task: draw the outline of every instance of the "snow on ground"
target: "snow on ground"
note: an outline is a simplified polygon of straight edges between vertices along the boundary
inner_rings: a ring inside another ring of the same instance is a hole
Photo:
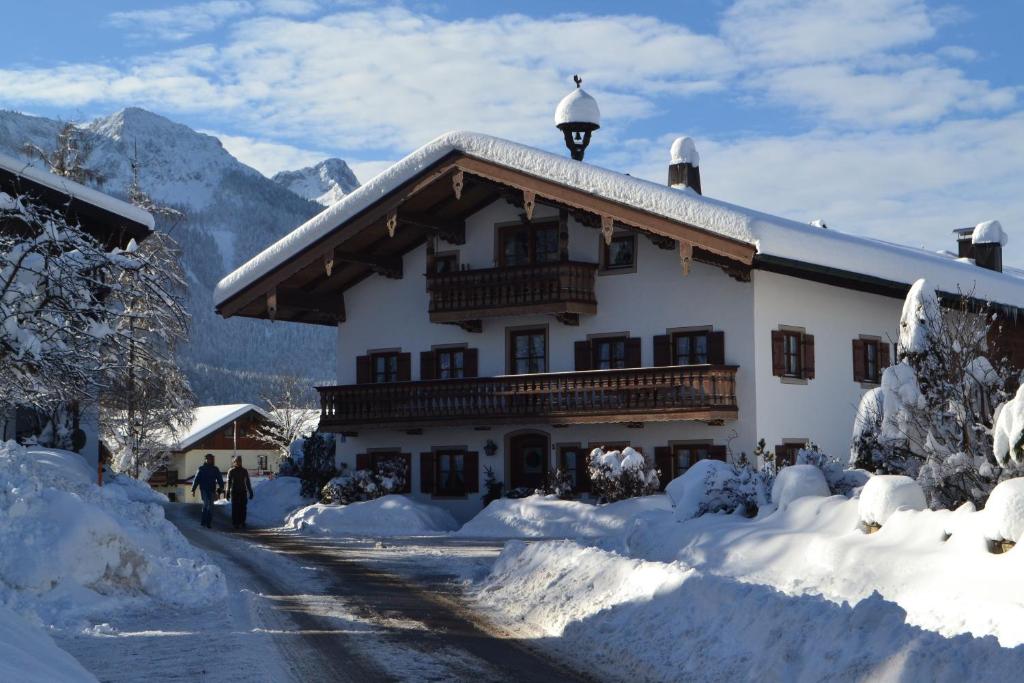
[[[630,499],[601,506],[575,501],[562,500],[553,495],[535,495],[519,499],[500,499],[492,502],[485,509],[456,532],[456,536],[487,538],[595,538],[623,532],[637,515],[655,510],[668,511],[671,506],[667,497],[661,495]]]
[[[517,540],[507,544],[494,569],[475,594],[479,606],[490,614],[500,614],[515,633],[543,638],[546,645],[565,656],[578,659],[585,652],[585,669],[600,678],[623,680],[920,680],[925,681],[1000,680],[1017,677],[1024,662],[1024,648],[1002,649],[992,638],[946,637],[907,624],[902,608],[873,594],[852,607],[809,595],[789,596],[770,588],[710,575],[682,564],[643,561],[566,541],[527,544]]]
[[[301,497],[301,480],[297,477],[288,477],[280,476],[272,479],[266,479],[254,484],[254,498],[248,503],[247,516],[249,525],[274,527],[281,526],[289,515],[298,509],[308,505],[309,500]]]
[[[445,533],[457,529],[459,525],[447,511],[437,506],[421,503],[402,495],[392,494],[374,500],[354,503],[346,505],[316,504],[305,507],[288,516],[285,526],[303,533],[315,535],[398,536]]]
[[[0,681],[17,681],[21,683],[76,683],[98,680],[79,664],[77,660],[57,646],[49,635],[41,628],[28,623],[12,611],[0,605]]]

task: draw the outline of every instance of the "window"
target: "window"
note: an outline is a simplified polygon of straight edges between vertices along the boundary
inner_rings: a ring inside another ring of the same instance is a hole
[[[871,341],[866,341],[864,345],[865,355],[865,381],[874,383],[878,383],[879,379],[879,359],[878,342],[873,340]]]
[[[454,252],[449,253],[434,255],[432,272],[436,274],[450,273],[458,270],[458,254]]]
[[[445,496],[461,496],[466,494],[466,474],[465,470],[466,458],[465,451],[457,450],[436,452],[434,460],[436,467],[435,494]]]
[[[399,354],[396,352],[384,352],[370,354],[372,378],[372,383],[389,383],[399,381],[398,360]]]
[[[266,471],[269,469],[268,464],[268,455],[257,455],[257,469],[262,472],[262,471]]]
[[[691,365],[708,363],[708,352],[709,348],[707,332],[681,332],[672,335],[673,345],[673,355],[674,365]]]
[[[531,329],[529,330],[515,330],[509,332],[509,370],[511,374],[523,374],[542,373],[547,371],[546,344],[546,329]]]
[[[800,377],[802,368],[801,353],[800,334],[793,332],[784,332],[783,335],[784,344],[783,349],[784,374],[791,377]]]
[[[775,454],[777,467],[782,467],[796,464],[799,451],[806,447],[806,441],[802,440],[791,440],[775,447]]]
[[[610,243],[606,244],[601,237],[602,251],[602,270],[607,271],[629,271],[634,269],[636,264],[636,234],[614,234]]]
[[[235,436],[235,427],[233,423],[225,427],[223,432],[223,436],[229,439],[233,439]]]
[[[452,348],[448,349],[438,349],[434,351],[435,367],[435,377],[438,379],[456,379],[465,377],[465,349],[461,348]]]
[[[557,223],[546,223],[508,226],[499,229],[499,266],[515,266],[559,261],[559,229]]]
[[[684,473],[687,469],[696,463],[709,457],[710,453],[710,444],[677,444],[673,446],[673,476],[677,477]]]
[[[626,337],[610,337],[608,338],[595,338],[591,340],[593,358],[592,369],[619,369],[627,367],[626,350]]]
[[[587,459],[588,453],[578,446],[564,446],[559,449],[559,467],[569,478],[572,483],[574,492],[582,493],[590,491],[590,483]]]
[[[882,371],[890,363],[889,346],[876,337],[863,337],[853,340],[853,372],[855,381],[870,384],[879,384]]]
[[[815,378],[814,336],[806,333],[800,328],[789,328],[780,326],[780,329],[771,331],[772,374],[787,380],[809,380]],[[789,381],[789,383],[802,383]]]

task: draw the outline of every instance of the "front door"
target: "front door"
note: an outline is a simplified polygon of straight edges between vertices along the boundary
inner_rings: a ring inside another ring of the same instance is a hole
[[[546,435],[540,434],[524,434],[515,436],[510,439],[510,488],[515,489],[521,487],[532,489],[543,488],[547,482],[548,468],[549,443]]]

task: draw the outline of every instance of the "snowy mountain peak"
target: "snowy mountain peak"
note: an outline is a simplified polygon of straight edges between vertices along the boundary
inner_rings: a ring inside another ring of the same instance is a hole
[[[354,173],[343,159],[329,158],[313,166],[294,171],[285,171],[277,173],[272,179],[296,194],[328,207],[361,185]]]

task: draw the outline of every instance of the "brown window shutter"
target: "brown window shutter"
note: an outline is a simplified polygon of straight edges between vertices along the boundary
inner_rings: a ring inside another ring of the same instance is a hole
[[[642,367],[642,349],[641,345],[642,341],[641,337],[628,337],[625,342],[625,364],[627,368],[637,368]]]
[[[406,494],[412,493],[411,457],[411,453],[400,453],[399,457],[405,468],[405,487],[399,492]]]
[[[356,357],[356,377],[357,384],[368,384],[372,382],[371,363],[371,358],[367,355]]]
[[[437,379],[436,378],[435,355],[433,351],[424,351],[420,353],[420,370],[421,380],[426,381]]]
[[[720,331],[713,331],[708,334],[708,363],[714,365],[725,365],[725,353],[724,332]]]
[[[801,338],[802,345],[803,375],[805,379],[815,379],[815,364],[814,341],[814,336],[805,334]]]
[[[654,448],[655,456],[655,464],[659,471],[659,476],[660,490],[664,490],[667,485],[674,477],[671,448],[667,446],[659,446]]]
[[[576,341],[574,345],[575,367],[575,371],[586,371],[592,369],[591,344],[589,340]]]
[[[778,330],[771,330],[771,337],[772,367],[772,375],[781,377],[785,374],[784,351],[784,335],[782,331]]]
[[[879,344],[879,375],[891,364],[890,350],[890,346],[888,343],[880,341]]]
[[[657,335],[653,337],[653,365],[657,367],[662,367],[672,365],[671,348],[671,340],[669,335]]]
[[[463,372],[465,377],[470,378],[479,376],[478,361],[478,349],[472,348],[468,348],[464,350],[463,363]]]
[[[465,453],[464,464],[464,473],[465,489],[467,493],[475,493],[479,492],[479,454],[475,451],[470,451]]]
[[[370,459],[369,454],[365,453],[359,453],[356,457],[356,470],[368,470],[370,466]]]
[[[434,454],[431,452],[420,453],[420,468],[421,492],[430,494],[434,492],[435,488]]]
[[[853,365],[853,377],[854,381],[861,382],[865,380],[866,373],[865,352],[865,344],[863,340],[857,339],[852,341]]]
[[[717,460],[726,463],[727,457],[726,445],[710,445],[708,448],[708,459]]]
[[[398,381],[411,381],[411,353],[399,353],[398,356],[397,365]]]

